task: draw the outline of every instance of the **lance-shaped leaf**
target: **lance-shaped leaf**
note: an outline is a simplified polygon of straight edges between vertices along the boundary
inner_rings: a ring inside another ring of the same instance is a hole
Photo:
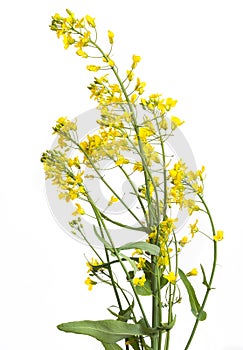
[[[197,299],[195,291],[193,287],[187,277],[185,273],[180,269],[178,269],[179,275],[187,290],[191,307],[191,310],[195,317],[199,319],[201,321],[205,320],[207,315],[205,311],[201,311],[201,307]]]
[[[140,324],[131,324],[116,320],[103,320],[95,321],[85,320],[83,321],[78,321],[61,324],[57,326],[59,330],[78,334],[82,334],[91,336],[102,342],[107,343],[115,343],[125,338],[135,335],[149,335],[154,334],[155,331],[150,328],[147,328]]]
[[[170,323],[162,323],[161,327],[158,328],[162,330],[164,331],[167,331],[173,328],[175,324],[176,320],[176,314],[173,319]]]
[[[202,283],[209,289],[211,289],[209,283],[207,281],[206,274],[204,269],[201,263],[200,266],[202,271],[203,277],[203,282]]]
[[[127,244],[120,246],[122,247],[117,248],[118,251],[122,250],[135,249],[140,249],[145,251],[151,254],[152,255],[156,255],[157,257],[160,253],[160,249],[157,245],[141,241],[137,241],[139,242],[131,242]]]
[[[114,312],[111,308],[106,309],[112,314],[112,315],[117,317],[119,321],[126,322],[131,319],[131,315],[133,311],[134,305],[134,300],[131,305],[129,305],[127,309],[123,310],[120,310],[119,313]]]
[[[102,342],[103,347],[104,345],[105,350],[122,350],[122,349],[119,345],[114,343],[115,344],[111,344]]]

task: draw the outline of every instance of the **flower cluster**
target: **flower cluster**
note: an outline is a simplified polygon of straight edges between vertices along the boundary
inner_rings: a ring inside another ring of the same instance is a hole
[[[119,310],[118,314],[108,309],[127,330],[124,334],[126,348],[161,350],[162,334],[166,332],[164,342],[164,349],[169,350],[169,334],[175,323],[173,305],[181,301],[181,284],[185,287],[188,294],[192,312],[196,318],[196,324],[206,318],[204,307],[212,284],[216,263],[217,242],[223,239],[223,230],[215,231],[212,217],[204,198],[204,167],[195,171],[190,170],[181,158],[173,161],[174,154],[167,154],[165,146],[167,141],[185,121],[170,112],[177,106],[177,100],[157,93],[144,97],[146,83],[136,76],[134,71],[141,60],[140,56],[134,54],[129,68],[121,75],[112,53],[115,35],[110,29],[107,34],[107,46],[103,49],[99,43],[95,18],[87,15],[79,19],[68,9],[66,18],[56,14],[52,17],[51,30],[55,31],[58,38],[63,38],[64,48],[74,47],[78,56],[91,61],[86,66],[88,71],[98,74],[89,86],[90,96],[98,105],[100,117],[97,121],[98,131],[90,134],[83,140],[78,140],[77,123],[66,117],[60,117],[53,128],[53,132],[57,137],[57,148],[44,152],[41,159],[46,176],[59,191],[59,198],[73,202],[75,219],[69,222],[74,234],[79,233],[95,254],[87,263],[88,271],[85,283],[90,291],[99,283],[104,283],[113,287]],[[189,278],[200,274],[192,261],[190,272],[184,273],[180,266],[180,255],[186,246],[201,233],[213,243],[213,266],[209,278],[200,263],[203,283],[206,287],[206,293],[201,307]],[[119,247],[115,246],[108,229],[107,222],[127,230],[139,230],[147,236],[143,241],[129,243]],[[99,208],[95,195],[84,183],[85,178],[101,182],[111,194],[105,209]],[[88,240],[80,216],[90,215],[98,224],[93,226],[94,232],[104,247],[104,256],[97,251]],[[117,169],[129,185],[129,192],[121,195],[106,179],[103,174]],[[136,221],[135,226],[112,218],[109,214],[108,207],[119,205]],[[177,219],[173,209],[184,210],[188,211],[190,223],[182,235],[177,232]],[[211,231],[205,235],[198,226],[199,219],[192,214],[199,213],[208,215]],[[140,300],[141,296],[150,296],[152,300],[152,324],[148,319]],[[128,286],[122,286],[114,271],[118,265],[124,272]],[[136,200],[136,211],[131,209],[127,200],[128,195]],[[115,342],[121,340],[118,335],[110,341],[112,348],[121,349]],[[135,300],[142,316],[139,322],[134,311]],[[80,201],[88,202],[91,212],[87,213]],[[165,323],[162,319],[162,308],[168,309]],[[145,340],[149,337],[152,342],[149,347]],[[130,330],[130,326],[135,326],[133,334]],[[193,332],[186,348],[187,349],[194,334]],[[109,167],[103,165],[108,159]],[[139,185],[134,179],[139,178]]]

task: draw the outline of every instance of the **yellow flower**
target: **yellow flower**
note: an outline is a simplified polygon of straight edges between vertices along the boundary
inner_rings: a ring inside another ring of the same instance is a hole
[[[177,117],[176,116],[172,116],[171,119],[171,124],[172,130],[174,130],[178,127],[184,123],[184,121],[183,121]]]
[[[132,81],[134,77],[134,73],[130,70],[127,70],[127,77],[129,81]]]
[[[157,236],[157,232],[158,234],[156,227],[153,231],[148,234],[148,236],[150,239],[151,240],[155,240]]]
[[[88,54],[81,49],[80,49],[76,51],[76,53],[79,57],[80,56],[84,58],[87,58],[88,56]]]
[[[70,34],[66,35],[67,34],[63,35],[63,41],[65,50],[66,49],[71,45],[75,43],[75,40]]]
[[[186,236],[182,237],[182,238],[179,242],[179,243],[183,248],[188,242],[189,244],[188,238],[189,237]]]
[[[219,241],[223,240],[224,236],[224,231],[220,230],[219,230],[215,233],[217,234],[213,236],[215,237],[213,237],[215,241]]]
[[[164,220],[160,223],[161,232],[162,230],[163,234],[165,234],[169,235],[176,227],[174,223],[179,219],[168,218]]]
[[[160,180],[158,176],[154,176],[153,178],[155,186],[157,186],[157,188],[160,184]]]
[[[85,68],[88,68],[86,69],[90,71],[97,72],[99,69],[100,71],[100,66],[93,65],[89,65]]]
[[[203,187],[202,186],[197,184],[198,183],[194,183],[193,185],[192,183],[192,187],[196,193],[200,194],[203,193]]]
[[[195,233],[198,232],[198,227],[197,226],[198,220],[197,218],[194,224],[190,224],[190,228],[192,237],[194,237]]]
[[[132,252],[132,256],[137,255],[142,255],[143,254],[143,250],[139,249],[135,249],[133,253]]]
[[[138,192],[140,193],[141,197],[146,198],[147,198],[147,189],[146,185],[143,185],[138,188]],[[154,191],[154,187],[152,183],[153,182],[149,182],[149,187],[148,185],[149,192],[149,196],[152,197]]]
[[[133,62],[132,65],[132,69],[135,69],[137,65],[141,60],[141,57],[136,55],[133,55],[132,58]]]
[[[108,37],[110,44],[113,44],[114,40],[114,33],[112,31],[108,30]]]
[[[185,275],[190,276],[194,276],[198,275],[198,270],[195,268],[193,268],[193,269]]]
[[[85,18],[81,18],[81,19],[76,21],[75,28],[83,28],[85,26],[84,19]]]
[[[95,19],[95,18],[90,17],[92,16],[86,15],[85,17],[87,22],[90,26],[94,28],[95,26],[96,28]]]
[[[129,160],[125,158],[123,157],[125,156],[119,155],[118,154],[117,161],[114,163],[119,166],[120,165],[124,164],[128,164],[129,162]]]
[[[89,268],[87,272],[90,273],[88,272],[92,271],[95,266],[98,266],[102,264],[101,262],[98,262],[98,260],[94,258],[92,258],[91,261],[86,263],[86,266]]]
[[[97,284],[98,283],[90,279],[90,277],[89,277],[85,280],[85,284],[88,285],[88,290],[91,291],[93,287],[93,286]]]
[[[189,215],[193,215],[191,214],[195,211],[199,211],[200,209],[201,208],[197,205],[196,204],[194,200],[190,199],[184,199],[183,202],[183,206],[189,209],[188,210]]]
[[[62,117],[58,118],[59,119],[55,122],[64,126],[68,121],[69,120],[65,117]]]
[[[143,170],[143,167],[142,162],[137,162],[134,164],[133,171],[137,171],[136,170],[140,172],[144,171]]]
[[[144,273],[142,277],[135,277],[133,280],[133,284],[136,286],[144,286],[144,285],[146,281],[145,275]]]
[[[138,95],[137,97],[137,94],[134,93],[134,95],[133,93],[130,99],[133,104],[137,99]]]
[[[137,90],[140,95],[143,94],[146,84],[145,82],[141,82],[139,77],[138,79],[137,77],[137,82],[134,89],[136,92]]]
[[[83,215],[85,214],[85,210],[83,209],[79,203],[75,203],[76,207],[77,207],[76,210],[71,214],[75,216],[79,215]]]
[[[139,257],[139,260],[137,266],[138,269],[141,269],[145,266],[146,260],[145,258]]]
[[[60,20],[63,18],[59,15],[61,14],[56,13],[53,17],[54,20]]]
[[[110,200],[108,204],[108,206],[110,206],[114,203],[118,202],[119,201],[118,198],[113,195],[112,195]]]
[[[79,170],[80,168],[80,161],[78,157],[77,156],[73,158],[74,159],[70,158],[68,160],[68,164],[70,167],[74,166],[78,168]]]
[[[108,65],[112,67],[114,67],[115,66],[115,62],[111,59],[108,60]]]
[[[168,275],[164,275],[163,277],[167,279],[171,284],[175,284],[176,283],[177,275],[173,274],[175,273],[171,271]]]
[[[176,105],[177,101],[178,100],[174,100],[171,98],[167,98],[166,101],[166,110],[169,111],[170,109]]]
[[[169,264],[169,257],[167,256],[162,256],[158,258],[158,266],[168,266]]]
[[[139,132],[138,134],[140,138],[143,142],[146,142],[147,141],[147,137],[151,136],[152,134],[153,136],[153,133],[149,128],[145,127],[141,127],[139,128]]]
[[[203,174],[205,170],[205,166],[202,166],[201,170],[197,170],[196,175],[201,179],[199,180],[203,181]]]
[[[161,122],[159,124],[160,128],[164,129],[165,130],[169,129],[168,128],[168,124],[166,119],[164,118],[162,118]]]

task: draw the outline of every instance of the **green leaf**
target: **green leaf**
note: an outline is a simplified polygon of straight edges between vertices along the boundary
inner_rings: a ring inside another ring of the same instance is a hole
[[[134,300],[131,305],[129,305],[127,309],[119,311],[119,313],[114,312],[111,308],[106,309],[112,314],[112,315],[117,317],[119,321],[126,322],[131,319],[131,315],[134,307]]]
[[[118,318],[119,316],[119,314],[118,314],[111,309],[112,308],[107,308],[108,311],[114,316]]]
[[[169,282],[165,277],[164,279],[163,274],[160,279],[160,286],[161,290],[163,287],[167,285],[168,282],[169,284]]]
[[[118,317],[121,321],[126,322],[131,319],[131,315],[133,311],[134,305],[134,300],[131,305],[129,305],[127,309],[123,310],[120,311]]]
[[[140,249],[145,251],[151,254],[152,255],[154,255],[158,256],[160,252],[160,248],[156,245],[141,241],[137,241],[139,242],[131,242],[122,246],[116,249],[119,251],[121,250],[136,249]]]
[[[163,323],[161,327],[159,327],[163,330],[166,330],[167,331],[173,328],[175,324],[176,320],[176,315],[170,323]]]
[[[205,311],[201,310],[201,307],[197,299],[195,291],[193,287],[187,277],[185,273],[180,269],[178,269],[179,274],[181,279],[185,286],[187,290],[191,307],[191,310],[195,317],[199,319],[201,321],[205,320],[207,315]]]
[[[141,295],[142,296],[148,296],[152,295],[152,293],[151,282],[148,280],[146,280],[143,286],[135,286],[135,287],[137,294]]]
[[[149,335],[154,332],[152,329],[144,327],[140,324],[129,324],[121,321],[115,320],[103,320],[95,321],[85,320],[83,321],[78,321],[60,324],[56,327],[62,331],[74,333],[78,334],[82,334],[91,336],[102,342],[111,344],[128,337],[135,335]]]
[[[207,281],[205,271],[201,263],[200,266],[202,271],[203,277],[203,282],[202,283],[209,289],[211,289]]]
[[[109,343],[111,344],[102,342],[103,347],[104,345],[105,350],[122,350],[122,349],[119,345],[114,343],[115,344]]]

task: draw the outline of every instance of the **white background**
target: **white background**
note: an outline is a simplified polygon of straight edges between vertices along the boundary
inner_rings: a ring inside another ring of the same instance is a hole
[[[201,325],[191,350],[242,350],[242,269],[242,116],[243,59],[242,42],[243,25],[242,16],[242,0],[178,1],[153,0],[147,1],[124,0],[120,2],[109,0],[36,1],[24,0],[3,2],[1,6],[1,63],[0,67],[1,105],[1,135],[0,139],[1,159],[0,213],[1,217],[0,260],[0,349],[7,350],[23,349],[27,350],[102,349],[92,338],[63,333],[55,329],[57,324],[68,321],[110,317],[105,309],[114,301],[101,287],[89,293],[83,281],[86,277],[85,248],[63,233],[54,220],[47,205],[44,189],[44,175],[39,160],[41,153],[52,145],[51,126],[60,115],[68,115],[72,118],[95,106],[89,99],[89,93],[86,87],[92,78],[84,68],[86,63],[79,59],[72,50],[64,51],[62,44],[48,28],[50,17],[56,12],[63,14],[66,7],[72,9],[80,17],[88,13],[96,18],[98,28],[106,37],[107,29],[115,31],[116,56],[121,68],[125,70],[130,63],[132,53],[143,56],[138,71],[142,80],[147,81],[147,93],[158,92],[179,99],[177,115],[186,120],[183,131],[191,145],[198,164],[205,164],[207,170],[206,193],[218,229],[225,229],[225,239],[220,245],[219,265],[215,282],[216,289],[212,294],[207,306],[208,320]],[[184,350],[183,344],[179,341],[187,330],[186,317],[182,314],[182,329],[172,350]]]

